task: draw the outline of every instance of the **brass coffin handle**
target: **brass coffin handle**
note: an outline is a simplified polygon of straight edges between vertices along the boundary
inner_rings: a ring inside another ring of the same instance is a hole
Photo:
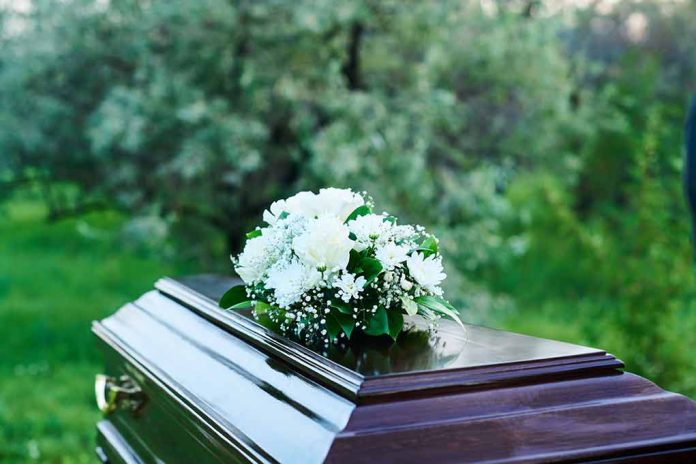
[[[95,381],[95,395],[98,408],[105,414],[111,413],[118,409],[128,410],[132,412],[138,411],[144,403],[145,397],[139,386],[128,376],[124,375],[117,378],[108,376],[101,374],[97,374]]]

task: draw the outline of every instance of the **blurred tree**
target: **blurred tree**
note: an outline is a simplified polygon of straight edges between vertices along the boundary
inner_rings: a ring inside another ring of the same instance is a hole
[[[497,2],[478,0],[403,1],[265,0],[35,0],[20,6],[7,3],[0,10],[0,179],[0,195],[25,182],[39,184],[52,219],[104,207],[123,209],[134,217],[126,232],[153,240],[173,229],[187,244],[177,249],[218,256],[238,249],[245,231],[257,223],[266,204],[300,189],[332,185],[368,190],[384,208],[408,220],[423,222],[437,230],[448,258],[449,294],[456,303],[469,308],[469,320],[484,317],[473,309],[494,305],[486,286],[541,300],[553,293],[573,301],[588,295],[620,299],[612,325],[630,327],[630,341],[645,350],[666,340],[661,317],[674,318],[690,293],[682,257],[686,216],[679,184],[685,101],[696,86],[696,9],[693,1],[592,1],[579,8],[575,1],[509,0]],[[653,355],[634,361],[641,371],[668,376],[666,365]],[[506,271],[532,262],[542,265],[513,275]],[[500,274],[518,287],[492,285]],[[671,264],[680,275],[651,279],[653,273],[669,273]]]
[[[562,168],[569,158],[564,136],[573,120],[568,100],[572,87],[568,62],[555,38],[560,23],[552,19],[531,20],[513,9],[487,15],[475,2],[359,2],[183,0],[179,2],[116,0],[110,2],[41,0],[27,12],[12,15],[16,28],[6,33],[0,78],[3,126],[0,147],[10,158],[15,180],[30,178],[41,185],[52,218],[106,205],[157,218],[184,231],[192,230],[191,223],[206,224],[225,233],[232,251],[267,203],[296,189],[335,183],[370,190],[385,207],[452,231],[451,244],[476,236],[495,234],[496,217],[505,211],[500,194],[506,174],[517,166]],[[79,185],[79,193],[64,199],[55,183]],[[465,252],[469,268],[487,256],[483,249]]]
[[[692,246],[695,247],[696,254],[696,95],[693,95],[685,126],[685,146],[686,150],[685,173],[685,183],[687,199],[691,210],[692,220]]]

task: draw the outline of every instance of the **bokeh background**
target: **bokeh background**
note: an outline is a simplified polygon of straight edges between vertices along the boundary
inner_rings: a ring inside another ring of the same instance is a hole
[[[440,236],[448,273],[447,294],[468,321],[607,349],[625,361],[628,368],[670,389],[696,398],[696,295],[687,211],[682,192],[683,126],[689,95],[696,90],[696,1],[373,0],[5,0],[0,2],[0,462],[93,462],[93,425],[98,417],[92,396],[93,375],[100,371],[100,358],[88,328],[91,320],[103,317],[149,288],[158,276],[199,272],[232,272],[228,259],[271,201],[303,189],[337,186],[369,191],[381,207],[406,221],[424,223]]]

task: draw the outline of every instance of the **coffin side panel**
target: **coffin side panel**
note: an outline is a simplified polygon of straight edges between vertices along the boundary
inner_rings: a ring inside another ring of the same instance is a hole
[[[650,463],[649,456],[673,456],[665,462],[676,462],[680,459],[696,459],[696,404],[682,396],[663,391],[647,380],[630,374],[617,374],[608,376],[470,392],[421,399],[360,406],[355,410],[346,428],[338,437],[328,456],[327,462],[498,462],[585,462],[596,460],[611,462],[638,462],[638,456]]]
[[[234,463],[254,461],[254,454],[246,450],[245,446],[212,429],[210,425],[184,401],[180,400],[170,388],[150,375],[145,368],[122,350],[113,348],[110,344],[102,343],[106,372],[113,376],[127,375],[136,381],[146,397],[146,402],[140,411],[136,412],[118,410],[108,415],[98,426],[98,440],[107,441],[106,446],[102,446],[103,450],[111,449],[110,455],[118,451],[122,460],[127,462],[122,455],[125,447],[116,445],[124,442],[127,446],[126,456],[136,456],[144,463],[167,462],[195,462],[202,464],[227,462]],[[111,458],[111,462],[122,462]]]
[[[116,413],[111,422],[138,452],[167,461],[182,462],[189,447],[195,448],[190,456],[198,462],[322,462],[336,434],[344,428],[354,407],[353,403],[303,377],[281,361],[272,358],[234,337],[157,292],[150,292],[135,302],[120,309],[117,313],[94,326],[95,333],[114,354],[107,363],[108,375],[117,375],[126,370],[144,389],[149,400],[138,414]],[[162,453],[171,453],[173,448],[175,455],[166,460]],[[203,449],[209,461],[198,458]],[[179,450],[176,443],[186,443]]]
[[[143,464],[142,459],[128,443],[113,425],[110,421],[102,420],[97,425],[97,447],[96,451],[99,461],[106,464]]]

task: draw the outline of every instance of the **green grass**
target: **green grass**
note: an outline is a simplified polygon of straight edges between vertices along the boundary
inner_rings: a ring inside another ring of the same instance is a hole
[[[114,213],[101,213],[51,224],[44,222],[45,212],[38,202],[27,199],[18,199],[8,203],[0,213],[0,463],[22,462],[69,463],[93,462],[94,425],[99,416],[93,399],[93,378],[100,370],[100,360],[90,329],[91,321],[108,315],[120,305],[144,292],[160,275],[182,273],[182,267],[139,254],[124,247],[116,231],[123,219]]]

